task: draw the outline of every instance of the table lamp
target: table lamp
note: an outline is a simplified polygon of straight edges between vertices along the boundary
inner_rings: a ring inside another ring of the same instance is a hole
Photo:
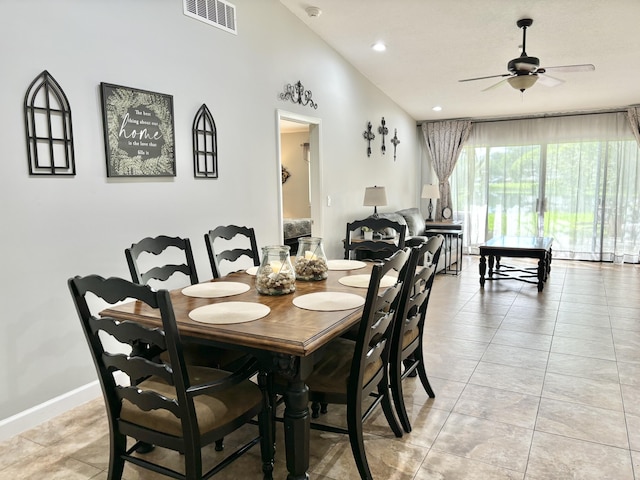
[[[374,216],[378,217],[377,210],[377,206],[387,206],[387,200],[385,187],[381,186],[374,186],[372,187],[366,187],[365,192],[363,206],[374,206]]]
[[[436,199],[440,198],[439,189],[438,185],[432,184],[425,184],[422,189],[421,198],[428,198],[429,200],[428,212],[429,214],[427,221],[433,221],[432,214],[433,210],[433,206],[432,199]]]

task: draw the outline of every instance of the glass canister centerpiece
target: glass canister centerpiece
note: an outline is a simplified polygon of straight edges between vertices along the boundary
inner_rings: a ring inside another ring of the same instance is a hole
[[[295,262],[295,268],[296,278],[300,280],[316,281],[327,279],[328,269],[327,262],[322,243],[322,238],[316,237],[304,237],[299,239],[299,243],[298,250]]]
[[[282,295],[294,292],[296,288],[295,285],[296,276],[290,258],[290,246],[267,246],[262,248],[262,262],[256,274],[256,289],[260,294],[269,295]]]

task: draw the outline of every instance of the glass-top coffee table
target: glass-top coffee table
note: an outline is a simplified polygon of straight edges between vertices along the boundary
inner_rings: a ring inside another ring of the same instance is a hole
[[[552,237],[531,237],[499,236],[491,239],[484,244],[479,246],[480,260],[479,266],[481,287],[484,287],[485,281],[489,280],[512,279],[529,283],[536,284],[541,293],[550,272],[552,256]],[[538,258],[538,267],[518,267],[501,265],[501,257]],[[485,276],[487,267],[487,255],[489,259],[489,274]]]

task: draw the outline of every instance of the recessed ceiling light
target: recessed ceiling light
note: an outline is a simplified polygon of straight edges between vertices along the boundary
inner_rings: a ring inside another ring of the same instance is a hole
[[[440,106],[435,106],[431,109],[434,111],[438,112],[442,110],[442,107]]]
[[[322,13],[322,10],[319,8],[314,6],[310,6],[305,9],[305,10],[309,17],[315,18],[319,17]]]
[[[376,42],[376,43],[372,45],[372,49],[376,51],[381,52],[386,50],[386,45],[382,42]]]

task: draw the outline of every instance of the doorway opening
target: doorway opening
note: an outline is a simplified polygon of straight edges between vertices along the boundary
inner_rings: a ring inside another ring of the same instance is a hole
[[[294,255],[297,250],[297,238],[305,236],[322,236],[321,179],[320,132],[321,123],[320,119],[279,110],[277,110],[277,164],[278,178],[282,178],[278,186],[278,217],[283,244],[291,246],[291,251]]]

